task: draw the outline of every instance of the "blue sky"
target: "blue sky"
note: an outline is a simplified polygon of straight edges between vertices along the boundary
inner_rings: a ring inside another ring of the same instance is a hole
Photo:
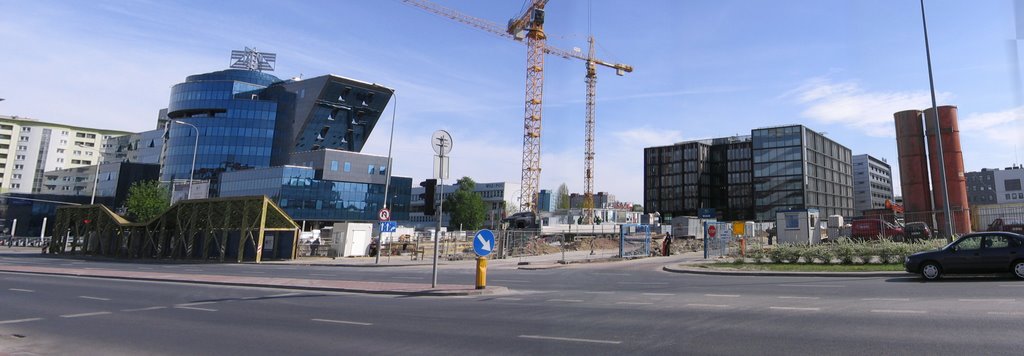
[[[453,135],[452,177],[469,176],[480,182],[520,180],[526,46],[395,1],[0,1],[0,99],[0,114],[92,127],[138,131],[154,129],[157,111],[167,105],[170,87],[189,75],[227,68],[230,51],[248,46],[279,54],[276,75],[282,78],[332,73],[397,89],[397,125],[394,144],[395,174],[420,180],[430,176],[430,133],[444,128]],[[553,0],[548,3],[546,29],[553,47],[585,47],[589,31],[598,40],[598,58],[633,65],[637,70],[620,78],[605,68],[599,69],[597,119],[595,189],[616,195],[619,200],[643,203],[642,148],[694,139],[749,134],[751,128],[798,123],[826,134],[854,151],[884,158],[897,169],[892,112],[930,107],[919,4],[916,0],[733,0],[667,1]],[[939,104],[958,105],[966,170],[1009,166],[1024,159],[1021,91],[1014,3],[1008,0],[931,0],[926,2]],[[565,182],[574,193],[583,187],[584,67],[581,61],[547,57],[540,188],[553,189]],[[436,0],[440,4],[501,24],[521,11],[523,0]],[[387,155],[391,105],[363,152]]]

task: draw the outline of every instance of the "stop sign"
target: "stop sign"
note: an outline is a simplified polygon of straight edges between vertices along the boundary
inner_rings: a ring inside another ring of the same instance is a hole
[[[708,233],[710,237],[715,237],[716,235],[716,228],[714,225],[710,225],[708,228]]]

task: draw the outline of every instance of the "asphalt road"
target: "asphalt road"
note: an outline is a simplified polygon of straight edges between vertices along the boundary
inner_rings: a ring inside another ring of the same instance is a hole
[[[1024,345],[1020,331],[1024,326],[1024,283],[1007,277],[957,278],[927,284],[910,275],[905,278],[847,278],[710,276],[663,273],[659,259],[628,262],[593,264],[538,271],[498,269],[489,272],[490,284],[511,287],[512,294],[480,297],[402,297],[313,292],[0,273],[0,354],[74,354],[78,355],[179,354],[465,354],[767,354],[1019,354]],[[0,264],[73,264],[77,268],[157,268],[164,272],[282,276],[397,281],[429,281],[430,267],[353,268],[252,265],[174,265],[83,262],[29,257],[0,256]],[[472,269],[450,267],[442,270],[441,282],[472,283]]]

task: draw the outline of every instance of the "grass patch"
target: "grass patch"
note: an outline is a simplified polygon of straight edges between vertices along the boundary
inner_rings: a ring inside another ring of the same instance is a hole
[[[779,263],[762,263],[758,264],[746,263],[719,262],[695,265],[700,268],[740,270],[749,271],[778,271],[801,272],[881,272],[904,271],[904,264],[874,264],[852,265],[835,265],[813,264]]]

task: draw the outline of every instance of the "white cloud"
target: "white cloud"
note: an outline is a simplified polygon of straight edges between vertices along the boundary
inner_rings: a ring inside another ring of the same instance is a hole
[[[996,112],[970,114],[959,121],[959,128],[965,140],[979,140],[974,142],[983,142],[987,145],[995,144],[1004,149],[1016,149],[1020,148],[1024,132],[1024,106]]]
[[[794,90],[787,92],[782,96],[794,98],[797,103],[807,107],[800,113],[803,117],[827,124],[838,124],[874,137],[895,137],[893,118],[895,112],[913,109],[923,109],[931,106],[929,91],[888,91],[870,92],[863,89],[855,82],[834,83],[825,78],[813,78]],[[946,93],[937,93],[938,101],[947,101],[953,95]]]

